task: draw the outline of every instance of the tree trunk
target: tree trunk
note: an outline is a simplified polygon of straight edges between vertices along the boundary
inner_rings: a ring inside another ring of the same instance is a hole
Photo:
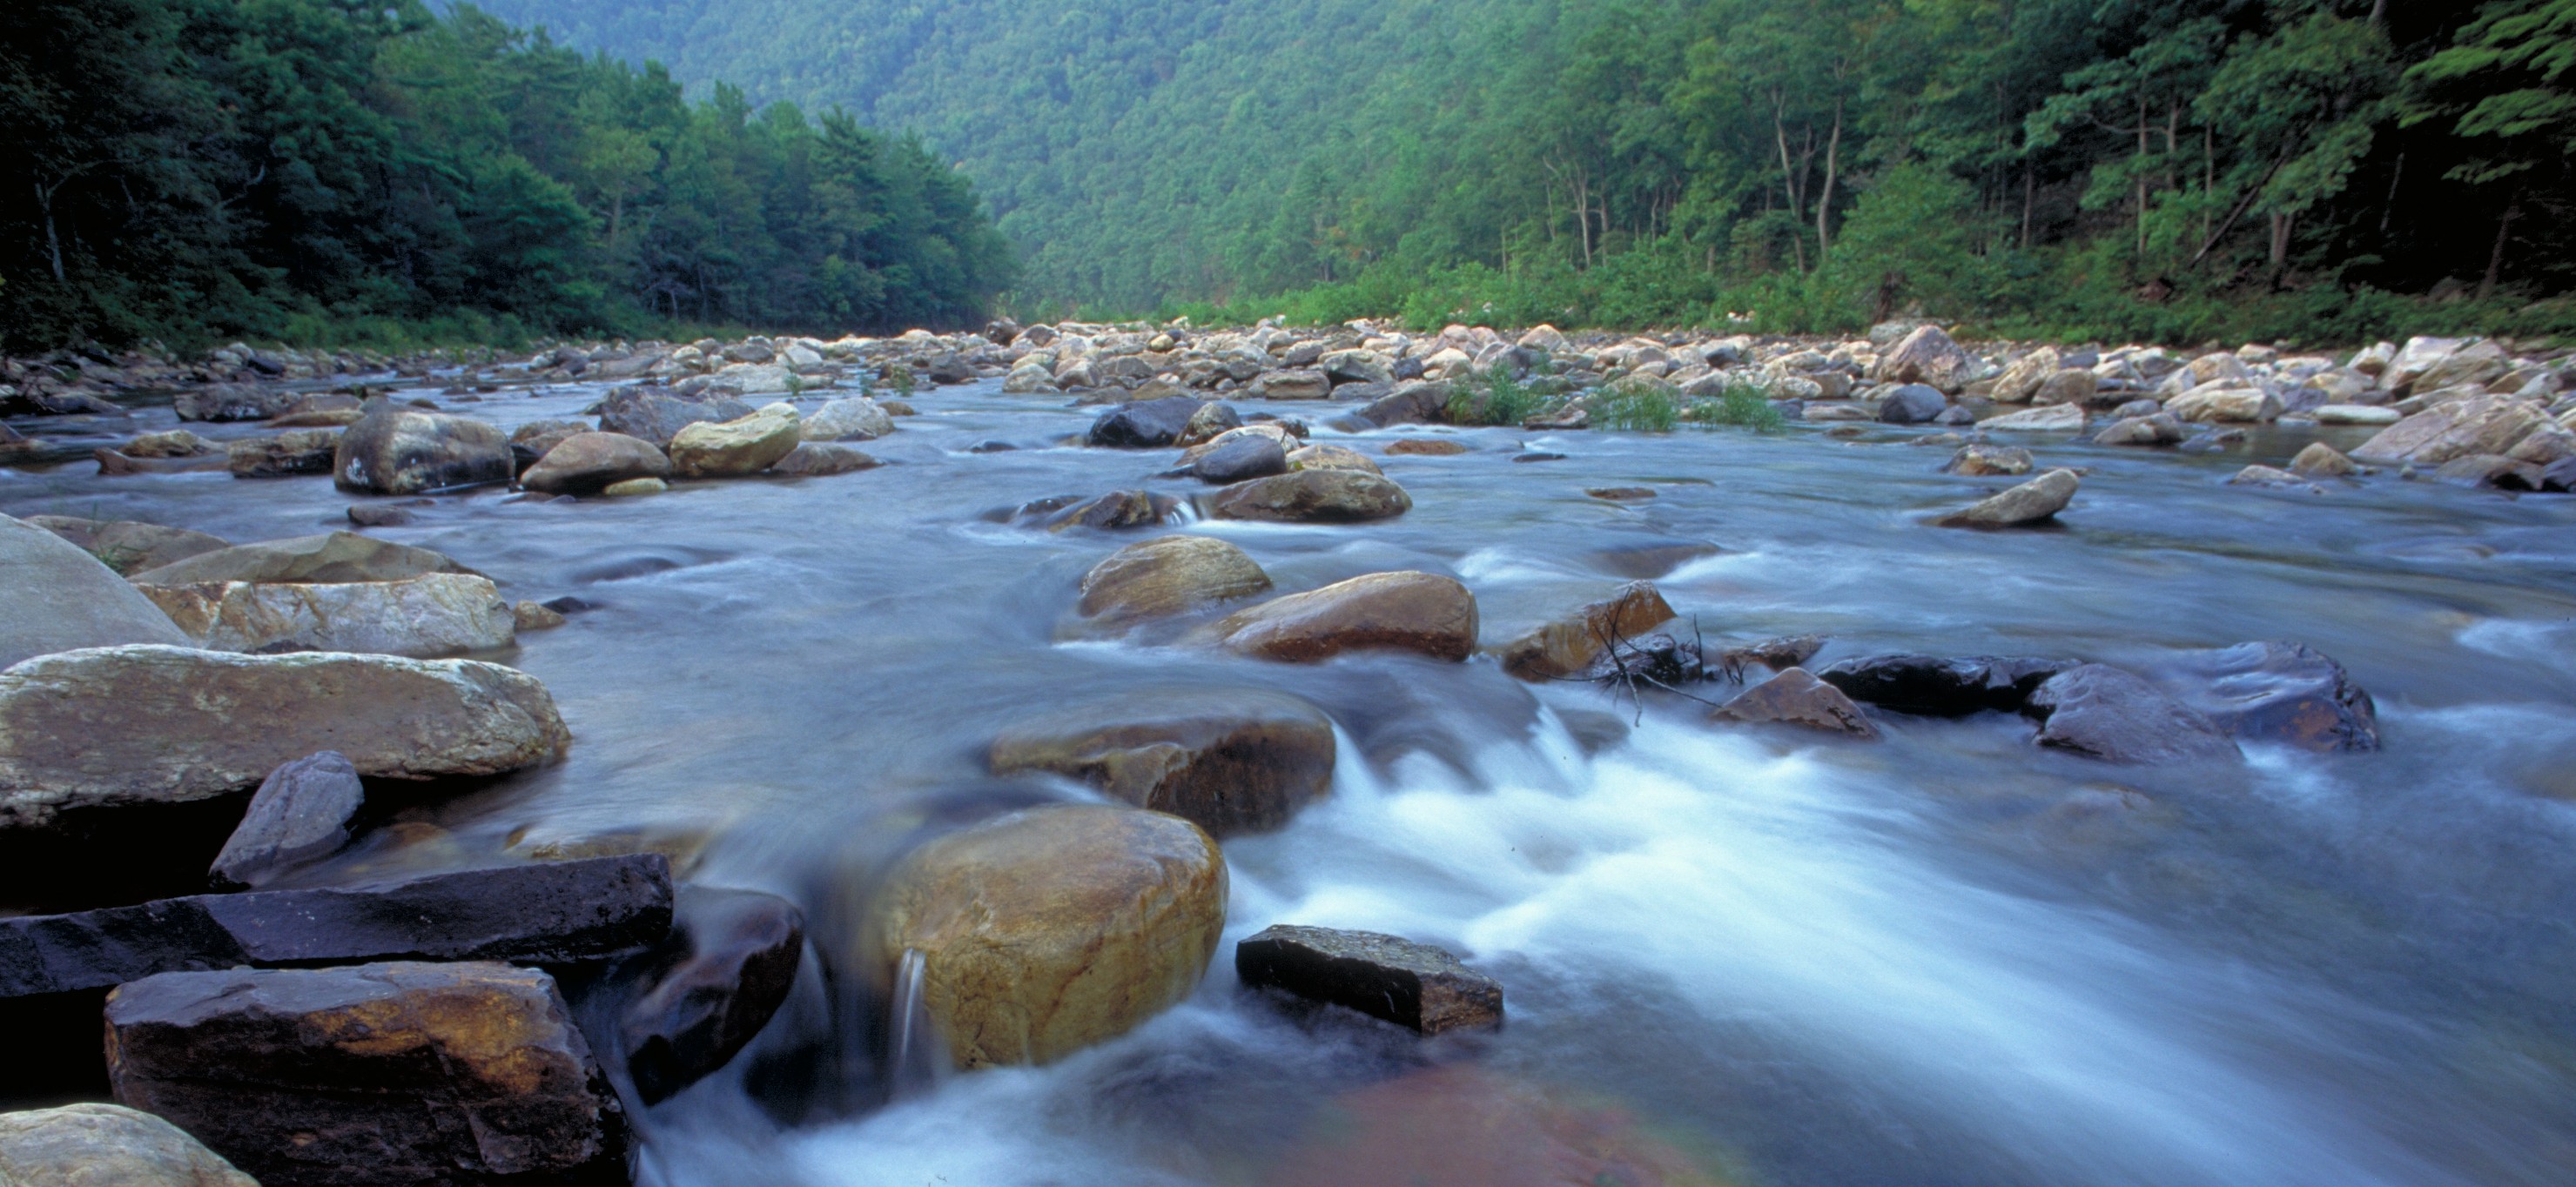
[[[2489,261],[2477,293],[2478,298],[2483,300],[2491,296],[2500,279],[2501,267],[2508,242],[2510,224],[2520,216],[2519,191],[2499,220],[2498,231],[2492,247]]]
[[[2295,213],[2284,212],[2271,215],[2271,228],[2269,265],[2272,283],[2277,286],[2286,265],[2286,257],[2295,218]]]
[[[2137,99],[2136,154],[2139,163],[2135,170],[2134,186],[2136,258],[2140,267],[2144,268],[2147,245],[2144,217],[2146,212],[2148,188],[2142,161],[2149,151],[2149,129],[2146,100],[2143,94]]]
[[[2025,169],[2020,244],[2021,250],[2028,251],[2032,245],[2034,202],[2035,198],[2035,167],[2026,160]]]
[[[1817,210],[1816,227],[1818,233],[1820,262],[1830,249],[1829,217],[1836,181],[1839,141],[1843,124],[1843,102],[1837,99],[1834,121],[1826,152],[1825,172]]]
[[[55,221],[51,207],[51,192],[40,183],[32,183],[43,215],[50,257],[52,275],[58,284],[67,285],[67,281]]]

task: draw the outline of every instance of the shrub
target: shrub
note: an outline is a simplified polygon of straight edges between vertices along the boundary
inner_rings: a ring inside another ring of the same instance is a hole
[[[1687,419],[1700,423],[1747,428],[1766,433],[1784,431],[1787,419],[1759,388],[1740,384],[1728,386],[1718,398],[1695,400],[1684,414]]]
[[[1650,432],[1670,432],[1679,420],[1681,409],[1671,394],[1660,384],[1622,382],[1607,387],[1589,401],[1590,419],[1593,427]]]

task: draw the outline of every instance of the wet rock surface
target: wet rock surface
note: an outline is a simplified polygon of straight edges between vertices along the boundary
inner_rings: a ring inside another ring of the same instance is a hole
[[[1476,647],[1478,621],[1475,600],[1465,587],[1453,579],[1416,571],[1365,575],[1308,592],[1289,595],[1237,613],[1215,624],[1214,633],[1230,649],[1269,659],[1302,662],[1324,660],[1354,649],[1391,649],[1412,651],[1443,660],[1465,660]]]
[[[365,791],[354,765],[343,754],[327,751],[280,765],[263,780],[243,818],[216,859],[209,876],[217,886],[258,888],[299,866],[338,853],[353,837],[356,819],[365,802]]]
[[[1794,665],[1780,672],[1711,712],[1712,720],[1752,724],[1783,724],[1848,735],[1863,740],[1876,740],[1881,736],[1877,727],[1848,695]]]
[[[0,620],[0,670],[35,656],[77,648],[149,643],[184,644],[189,640],[162,612],[97,558],[42,527],[0,515],[0,607],[6,607],[6,618]]]
[[[113,1104],[83,1103],[26,1112],[0,1113],[0,1182],[16,1187],[259,1187],[258,1183],[181,1129],[158,1116]]]
[[[1312,1001],[1342,1006],[1427,1035],[1499,1027],[1503,1020],[1503,987],[1493,979],[1470,970],[1448,951],[1381,933],[1276,924],[1238,943],[1235,956],[1236,974],[1247,987],[1274,988]]]
[[[2042,722],[2037,744],[2115,763],[2207,762],[2237,757],[2237,748],[2209,717],[2181,703],[2134,673],[2100,664],[2084,664],[2052,676],[2030,694],[2024,710]]]
[[[408,409],[381,398],[369,404],[365,413],[342,433],[336,445],[332,471],[336,482],[345,489],[404,495],[511,481],[517,470],[506,434],[484,420]]]
[[[757,891],[688,887],[679,892],[671,938],[646,960],[652,971],[642,992],[620,1014],[619,1031],[626,1071],[646,1104],[656,1103],[725,1066],[755,1038],[789,996],[804,956],[805,928],[803,912],[789,901]]]
[[[228,582],[317,584],[321,583],[397,581],[426,574],[464,572],[452,560],[436,552],[346,532],[244,544],[198,553],[172,563],[131,574],[136,584],[181,585]]]
[[[1266,592],[1272,588],[1272,580],[1242,549],[1230,543],[1204,536],[1174,535],[1127,546],[1092,568],[1082,579],[1078,613],[1115,622],[1180,613],[1203,606]]]
[[[1049,771],[1085,781],[1109,797],[1190,820],[1218,838],[1277,829],[1307,803],[1326,794],[1337,755],[1332,719],[1313,705],[1287,694],[1241,690],[1211,693],[1138,694],[1074,708],[1010,727],[991,744],[988,763],[997,775],[1026,770]]]
[[[1915,654],[1899,654],[1839,662],[1816,675],[1855,700],[1892,711],[1924,716],[1953,717],[1988,711],[2017,712],[2042,682],[2077,665],[2073,660],[1983,657],[1947,658]]]
[[[1400,485],[1379,475],[1355,470],[1305,470],[1244,482],[1230,487],[1216,497],[1211,508],[1217,518],[1298,522],[1343,523],[1363,522],[1399,516],[1412,508],[1412,499]]]
[[[213,650],[269,654],[290,651],[327,651],[439,658],[507,647],[515,636],[514,617],[492,581],[476,575],[432,573],[396,581],[315,584],[238,582],[137,586],[198,646]]]

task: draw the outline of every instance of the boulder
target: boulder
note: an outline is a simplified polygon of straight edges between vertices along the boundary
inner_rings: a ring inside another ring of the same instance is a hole
[[[519,477],[525,489],[553,494],[594,494],[612,484],[639,477],[668,478],[673,465],[663,451],[648,441],[619,433],[581,432],[564,437]]]
[[[1402,487],[1383,476],[1355,470],[1302,470],[1235,484],[1217,495],[1211,509],[1216,518],[1300,522],[1337,523],[1362,522],[1393,517],[1411,510],[1411,499]]]
[[[1498,1029],[1503,1020],[1503,989],[1497,981],[1468,969],[1448,951],[1382,933],[1276,924],[1238,943],[1235,962],[1239,981],[1249,987],[1277,989],[1311,1001],[1342,1006],[1427,1035],[1465,1029]]]
[[[692,423],[735,421],[752,414],[754,408],[740,401],[716,395],[690,397],[671,390],[638,387],[614,390],[600,403],[599,429],[638,438],[666,450],[679,431]]]
[[[1266,439],[1278,445],[1284,452],[1299,448],[1303,442],[1288,428],[1275,423],[1259,423],[1227,427],[1203,438],[1185,449],[1179,460],[1182,467],[1190,467],[1215,450],[1229,446],[1246,439]],[[1209,404],[1207,408],[1225,408],[1223,404]]]
[[[2029,482],[2013,487],[1936,521],[1940,527],[2006,527],[2046,521],[2067,507],[2078,488],[2079,480],[2072,470],[2054,469]]]
[[[2122,446],[2159,446],[2180,444],[2189,435],[2180,419],[2170,413],[2160,411],[2153,414],[2123,418],[2093,437],[2096,444]]]
[[[113,449],[98,447],[90,450],[90,456],[97,464],[97,474],[104,476],[206,472],[231,469],[231,454],[223,449],[208,455],[181,458],[137,459]],[[0,442],[0,464],[35,464],[73,460],[73,450],[58,451],[43,442]],[[321,450],[318,472],[327,472],[329,450]],[[244,477],[262,477],[271,475],[249,474]]]
[[[226,383],[184,388],[173,396],[173,411],[181,421],[223,422],[266,420],[286,412],[298,399],[296,393],[280,388]]]
[[[2058,371],[2044,380],[2032,395],[2031,402],[2040,405],[2082,404],[2091,401],[2099,390],[2099,379],[2092,371],[2078,368],[2066,368]]]
[[[136,586],[200,647],[231,652],[330,651],[435,658],[507,647],[516,633],[510,607],[487,578],[461,574],[427,574],[398,581],[320,584],[238,582]]]
[[[257,1182],[184,1131],[160,1117],[115,1104],[81,1103],[36,1111],[0,1113],[0,1183],[16,1187],[261,1187]]]
[[[112,1081],[118,1101],[174,1121],[271,1187],[446,1187],[463,1184],[621,1182],[626,1178],[623,1113],[548,973],[485,962],[442,964],[391,962],[350,968],[168,973],[124,986],[109,996],[106,1012]]]
[[[452,775],[489,775],[554,761],[571,741],[551,698],[536,678],[494,664],[456,660],[433,661],[320,652],[271,656],[236,655],[170,646],[137,645],[84,649],[30,659],[0,673],[0,829],[41,825],[63,808],[202,800],[254,787],[280,764],[323,750],[339,750],[367,776],[412,779]]]
[[[1414,380],[1399,384],[1392,393],[1374,400],[1353,415],[1366,426],[1384,427],[1412,423],[1441,423],[1447,419],[1447,407],[1453,393],[1452,385],[1445,381],[1429,380]]]
[[[619,1035],[627,1071],[644,1103],[655,1104],[724,1066],[755,1038],[789,996],[801,965],[804,946],[804,915],[792,902],[756,891],[689,886],[679,891],[671,936],[644,961],[657,972],[620,1015]]]
[[[238,966],[289,966],[391,959],[506,960],[556,964],[636,953],[661,940],[670,927],[672,890],[667,858],[651,853],[442,873],[360,888],[312,888],[197,895],[85,912],[0,919],[0,998],[108,987],[161,973]]]
[[[1174,444],[1187,429],[1204,402],[1193,397],[1176,396],[1162,399],[1120,404],[1108,410],[1095,420],[1088,433],[1087,442],[1094,446],[1129,448],[1165,447]]]
[[[108,521],[56,515],[29,516],[24,522],[46,529],[87,552],[118,574],[139,572],[229,546],[223,539],[201,532],[134,521]],[[0,660],[0,668],[14,661]]]
[[[1265,592],[1272,588],[1271,578],[1247,555],[1231,543],[1203,536],[1176,535],[1157,538],[1123,548],[1091,569],[1083,578],[1078,612],[1085,616],[1121,621],[1179,613],[1227,600]]]
[[[521,425],[511,433],[510,442],[514,460],[522,475],[556,447],[573,436],[593,431],[592,426],[583,422],[563,420],[543,420]]]
[[[2513,368],[2512,360],[2498,344],[2491,340],[2477,340],[2465,344],[2433,360],[2414,376],[2409,386],[2415,392],[2427,392],[2455,386],[2472,386],[2483,387],[2507,374]]]
[[[1360,383],[1388,384],[1394,382],[1391,362],[1380,352],[1364,349],[1347,349],[1327,352],[1319,359],[1320,369],[1334,387]]]
[[[2184,422],[2207,423],[2256,423],[2274,421],[2283,413],[2280,399],[2263,389],[2249,387],[2195,388],[2165,402],[2165,412]]]
[[[530,600],[522,600],[513,604],[512,611],[516,631],[523,632],[551,629],[565,625],[567,619],[566,615],[550,606]]]
[[[800,443],[801,420],[793,408],[783,403],[773,403],[735,420],[720,422],[696,422],[678,429],[668,450],[674,475],[682,477],[732,477],[759,473],[787,456]]]
[[[891,434],[895,429],[893,418],[870,397],[862,396],[831,400],[802,421],[799,432],[803,441],[817,442],[873,440]]]
[[[2172,663],[2170,683],[2185,690],[2182,700],[2237,739],[2276,743],[2317,752],[2370,752],[2380,747],[2374,700],[2337,661],[2303,644],[2268,640],[2191,653]]]
[[[1788,724],[1849,735],[1865,740],[1878,740],[1880,732],[1848,695],[1801,668],[1791,666],[1711,712],[1712,721]]]
[[[1103,703],[1077,706],[1007,728],[992,744],[987,757],[996,775],[1036,769],[1086,781],[1111,798],[1185,818],[1219,838],[1274,829],[1329,788],[1336,752],[1333,721],[1313,705],[1285,694],[1249,691],[1131,695]]]
[[[792,477],[813,477],[830,476],[875,468],[882,463],[874,456],[844,444],[807,441],[799,444],[784,457],[770,467],[770,473]]]
[[[403,495],[510,481],[518,472],[507,435],[494,425],[479,420],[412,409],[382,399],[370,401],[363,415],[342,433],[334,453],[334,482],[343,489]]]
[[[1125,1032],[1191,994],[1221,939],[1227,895],[1226,866],[1215,842],[1196,826],[1176,817],[1122,806],[1052,805],[1014,812],[933,840],[902,860],[876,897],[861,950],[879,954],[874,976],[886,1001],[905,953],[919,952],[920,1001],[958,1068],[1048,1062]]]
[[[131,580],[138,584],[177,585],[217,582],[283,582],[307,584],[396,581],[428,574],[468,572],[440,553],[345,532],[236,545],[202,553],[133,574]]]
[[[1247,389],[1252,398],[1268,400],[1320,400],[1329,398],[1333,382],[1323,372],[1306,369],[1268,370],[1256,377]]]
[[[1230,649],[1268,659],[1303,662],[1327,659],[1349,650],[1383,648],[1414,651],[1442,660],[1463,661],[1475,650],[1478,622],[1476,602],[1464,586],[1452,579],[1422,572],[1389,572],[1365,575],[1306,592],[1281,597],[1237,613],[1215,624],[1214,635]]]
[[[288,431],[277,435],[234,440],[226,444],[226,467],[236,478],[265,478],[334,473],[342,429],[317,428]]]
[[[2029,403],[2045,381],[2061,370],[2061,355],[2054,347],[2042,346],[2032,352],[2015,359],[1993,383],[1990,398],[1999,403]]]
[[[1676,616],[1651,580],[1625,583],[1605,599],[1589,603],[1539,625],[1495,649],[1505,672],[1523,680],[1536,682],[1573,676],[1586,672],[1613,643],[1642,636]]]
[[[1383,474],[1380,467],[1366,456],[1346,447],[1327,444],[1302,446],[1289,452],[1285,458],[1292,468],[1302,470],[1345,470],[1377,475]]]
[[[2032,692],[2051,677],[2077,666],[2074,661],[2016,657],[1945,658],[1918,654],[1894,654],[1840,662],[1818,673],[1820,679],[1859,701],[1887,710],[1923,716],[1956,717],[1987,711],[2019,712]]]
[[[352,839],[355,817],[364,805],[365,791],[355,768],[344,754],[325,751],[280,765],[262,781],[240,825],[236,827],[210,870],[210,878],[218,887],[260,887],[284,873],[339,852]]]
[[[100,560],[52,531],[0,514],[0,605],[8,608],[0,620],[0,669],[45,654],[121,644],[152,643],[182,645],[188,637],[141,593]]]
[[[1263,436],[1242,436],[1223,442],[1201,455],[1191,466],[1191,475],[1208,483],[1227,484],[1288,473],[1289,469],[1286,453],[1277,441]]]
[[[2311,442],[2294,457],[2289,468],[2293,473],[2311,477],[2341,477],[2353,475],[2359,468],[2350,458],[2323,442]]]
[[[2528,434],[2550,421],[2541,407],[2507,396],[2482,396],[2441,403],[2388,426],[2350,454],[2355,460],[2388,464],[2411,463],[2433,467],[2467,455],[2505,455]]]
[[[1877,419],[1884,423],[1901,424],[1917,424],[1930,422],[1948,407],[1948,400],[1940,390],[1921,383],[1906,383],[1889,390],[1878,402]]]
[[[2237,748],[2208,716],[2179,702],[2132,672],[2100,664],[2084,664],[2060,672],[2039,685],[2025,701],[2022,711],[2042,721],[2037,744],[2123,765],[2207,761],[2238,756]]]
[[[1199,407],[1192,415],[1174,444],[1189,447],[1198,447],[1213,443],[1244,426],[1241,417],[1231,405],[1220,402],[1209,402]],[[1265,425],[1280,434],[1286,434],[1287,430]],[[1289,447],[1290,443],[1284,436],[1281,442],[1283,448]],[[1185,456],[1185,461],[1196,460]]]
[[[2081,408],[2071,403],[2035,407],[2022,411],[1976,421],[1977,428],[1991,430],[2036,431],[2081,431],[2086,427],[2087,417]]]
[[[1937,326],[1925,325],[1915,329],[1894,347],[1879,356],[1873,374],[1880,381],[1910,384],[1925,384],[1951,394],[1959,393],[1979,368],[1979,362]]]
[[[2035,466],[2035,459],[2029,450],[2021,447],[1984,444],[1968,444],[1957,450],[1942,468],[1944,472],[1972,476],[2016,476],[2027,473]]]

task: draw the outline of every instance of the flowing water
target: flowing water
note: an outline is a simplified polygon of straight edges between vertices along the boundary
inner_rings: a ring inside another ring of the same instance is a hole
[[[1228,942],[1194,998],[1126,1037],[1048,1067],[941,1077],[890,1059],[921,1027],[854,978],[808,976],[761,1044],[725,1071],[641,1115],[643,1181],[672,1187],[1162,1183],[2369,1184],[2568,1184],[2576,1171],[2576,503],[2382,479],[2321,494],[2225,487],[2235,467],[2284,459],[2312,435],[2283,429],[2213,457],[2036,441],[2045,461],[2093,468],[2061,529],[2006,533],[1935,530],[1920,520],[2001,483],[1945,476],[1905,429],[1846,443],[1817,434],[1457,432],[1475,453],[1382,459],[1416,501],[1404,518],[1360,527],[1191,523],[1246,549],[1289,591],[1388,568],[1452,573],[1478,592],[1490,624],[1646,575],[1715,643],[1810,631],[1832,638],[1817,664],[1884,651],[2066,655],[2151,667],[2175,650],[2279,637],[2332,654],[2378,698],[2385,751],[2327,757],[2257,748],[2229,774],[2112,767],[2034,749],[2018,719],[1882,719],[1878,745],[1709,725],[1689,702],[1627,703],[1582,684],[1520,685],[1494,667],[1379,654],[1295,667],[1214,654],[1162,633],[1102,638],[1069,618],[1080,574],[1136,534],[1047,533],[988,516],[1031,499],[1135,487],[1172,456],[1062,447],[1091,414],[978,386],[924,393],[873,471],[823,479],[698,484],[639,501],[516,502],[497,490],[444,499],[381,537],[443,550],[524,599],[575,595],[598,607],[500,657],[544,679],[578,738],[567,763],[408,814],[345,874],[652,841],[700,882],[774,890],[806,905],[818,957],[844,951],[873,877],[927,831],[1077,788],[987,778],[982,748],[1010,721],[1111,689],[1276,687],[1325,706],[1343,731],[1333,794],[1275,834],[1231,840]],[[1293,1016],[1235,984],[1231,942],[1276,921],[1371,928],[1451,947],[1507,985],[1508,1027],[1424,1044],[1348,1015]],[[344,527],[345,497],[320,478],[253,483],[213,474],[98,479],[87,465],[0,474],[0,510],[156,520],[247,541]],[[509,424],[576,413],[597,387],[502,395],[464,410]],[[1583,489],[1634,484],[1660,497],[1611,505]],[[1316,433],[1374,454],[1397,431],[1350,437]],[[1519,442],[1568,457],[1514,465]]]

